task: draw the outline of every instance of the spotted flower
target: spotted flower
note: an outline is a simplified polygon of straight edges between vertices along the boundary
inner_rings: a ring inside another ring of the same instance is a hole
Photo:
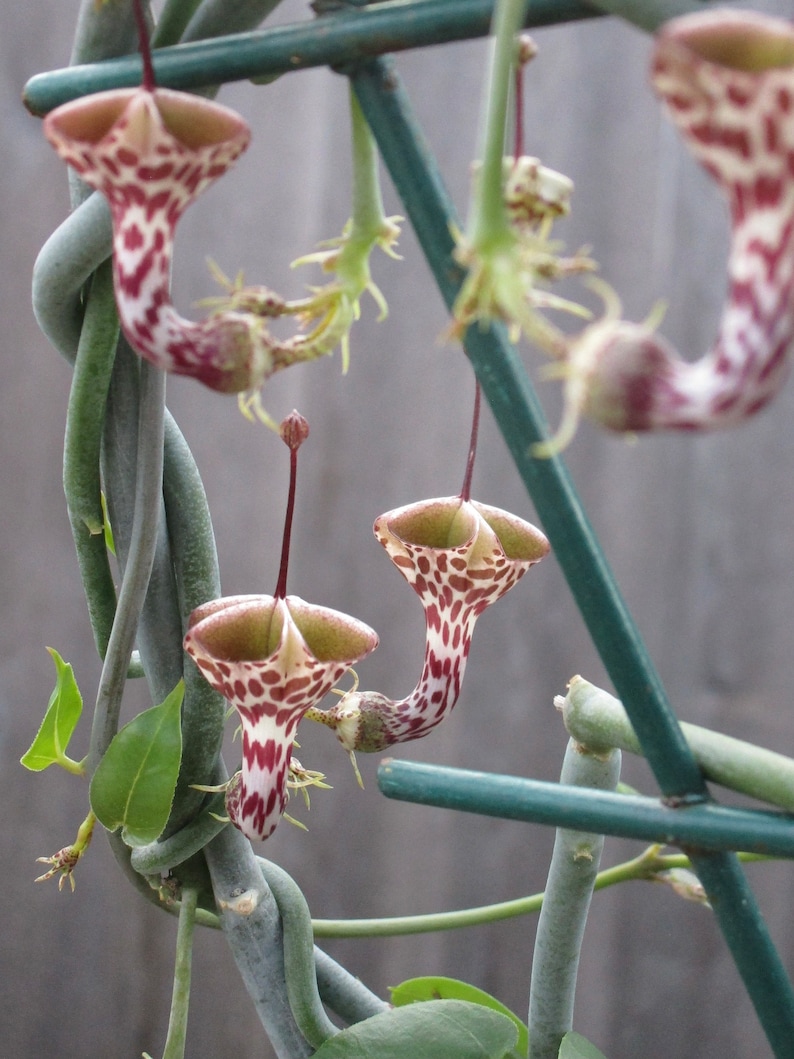
[[[309,717],[331,726],[347,751],[375,752],[396,743],[424,737],[450,713],[459,697],[475,623],[484,610],[506,594],[549,550],[548,541],[538,529],[511,513],[457,496],[428,500],[387,512],[376,520],[373,531],[392,561],[417,594],[425,611],[426,641],[423,670],[415,689],[405,698],[396,702],[377,692],[352,690],[328,711],[312,710]]]
[[[377,634],[362,622],[334,610],[310,604],[294,596],[282,597],[250,595],[221,598],[202,605],[191,614],[184,646],[212,687],[225,697],[238,712],[242,729],[242,768],[226,789],[226,807],[232,823],[251,839],[266,839],[275,829],[287,803],[289,773],[296,728],[307,711],[318,704],[345,672],[378,646]]]
[[[717,10],[682,16],[665,24],[657,36],[652,63],[652,83],[690,151],[718,185],[729,206],[731,227],[727,296],[714,345],[702,359],[685,360],[671,344],[656,333],[658,313],[641,325],[622,320],[617,296],[606,295],[607,314],[568,342],[558,373],[565,377],[566,412],[560,442],[570,437],[580,413],[615,431],[685,430],[698,431],[738,424],[764,407],[780,389],[788,374],[794,329],[794,102],[794,29],[790,22],[751,12]]]

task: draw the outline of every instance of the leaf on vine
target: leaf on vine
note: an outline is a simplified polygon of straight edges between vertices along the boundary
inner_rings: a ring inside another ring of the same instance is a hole
[[[122,828],[122,838],[130,846],[142,846],[154,841],[162,832],[168,819],[178,775],[181,755],[181,738],[180,711],[185,687],[181,680],[163,703],[139,714],[116,734],[94,773],[90,787],[90,805],[103,826],[110,832]]]
[[[558,1059],[605,1059],[603,1053],[591,1043],[579,1034],[572,1031],[565,1034],[562,1040],[558,1054]]]
[[[103,516],[103,525],[102,529],[104,533],[104,538],[106,547],[111,554],[115,556],[116,552],[113,532],[109,517],[105,493],[101,492],[100,497]]]
[[[516,1045],[517,1031],[512,1021],[504,1015],[480,1005],[459,1000],[435,1000],[429,1003],[417,1003],[383,1012],[347,1028],[325,1042],[314,1054],[314,1059],[415,1059],[420,1056],[424,1059],[504,1059]]]
[[[72,771],[78,766],[66,756],[66,749],[82,713],[82,697],[75,681],[72,666],[64,661],[56,650],[47,648],[55,664],[56,670],[56,686],[50,698],[47,710],[33,743],[20,760],[22,765],[32,771],[42,771],[52,764],[60,764]]]
[[[391,1001],[395,1007],[402,1007],[411,1003],[445,999],[454,999],[478,1004],[507,1016],[513,1021],[518,1031],[518,1039],[511,1055],[523,1058],[527,1056],[529,1048],[527,1026],[508,1008],[497,999],[481,989],[460,980],[441,976],[426,976],[408,980],[390,989]]]

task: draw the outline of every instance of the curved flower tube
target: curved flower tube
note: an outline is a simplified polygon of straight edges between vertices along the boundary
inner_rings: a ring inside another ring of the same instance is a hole
[[[240,717],[242,729],[242,768],[226,789],[226,807],[232,823],[250,839],[266,839],[276,827],[288,800],[287,782],[296,727],[306,712],[317,704],[350,667],[370,653],[379,643],[375,632],[359,620],[331,609],[310,604],[293,595],[279,598],[257,594],[220,598],[198,607],[191,615],[183,645],[209,683],[233,705]]]
[[[566,377],[566,413],[560,434],[552,445],[557,447],[571,436],[580,413],[615,431],[702,430],[737,424],[764,407],[779,390],[788,374],[794,323],[794,28],[788,21],[755,13],[723,10],[686,15],[668,22],[658,34],[652,64],[652,82],[692,153],[722,189],[730,208],[731,242],[728,264],[728,293],[716,341],[708,354],[694,363],[683,360],[669,343],[655,334],[652,325],[623,322],[615,295],[608,299],[606,316],[573,340],[557,373]]]
[[[194,95],[162,88],[139,88],[101,92],[66,104],[52,111],[44,121],[44,133],[61,157],[91,186],[107,197],[112,213],[114,284],[121,325],[131,345],[142,356],[166,371],[195,377],[212,389],[232,394],[256,389],[268,376],[296,358],[295,353],[268,333],[268,319],[285,312],[283,301],[266,288],[237,288],[221,310],[199,323],[180,317],[170,300],[170,272],[175,227],[186,208],[204,190],[230,168],[249,143],[250,135],[246,122],[232,110]]]
[[[347,751],[376,752],[396,743],[424,737],[450,713],[459,697],[475,622],[485,609],[507,593],[529,569],[549,552],[548,540],[536,527],[509,513],[459,496],[427,500],[387,512],[376,520],[373,531],[395,565],[421,599],[426,619],[426,644],[423,670],[415,689],[405,698],[396,702],[377,692],[349,691],[334,708],[326,711],[313,710],[308,716],[332,727]]]

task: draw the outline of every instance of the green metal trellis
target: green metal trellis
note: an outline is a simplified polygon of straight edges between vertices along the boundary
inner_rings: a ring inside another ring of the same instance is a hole
[[[794,1058],[794,992],[732,849],[759,850],[794,856],[794,822],[785,814],[723,808],[712,801],[635,625],[623,601],[561,459],[533,460],[529,446],[547,434],[537,397],[502,325],[486,329],[472,328],[465,337],[465,348],[593,639],[657,779],[666,804],[603,794],[596,798],[551,784],[391,762],[381,769],[380,786],[390,796],[502,816],[656,840],[661,837],[686,849],[702,882],[775,1056]],[[388,52],[487,34],[493,0],[389,0],[357,10],[355,4],[324,4],[337,8],[309,22],[163,49],[155,53],[155,74],[163,86],[190,89],[248,77],[274,75],[318,65],[330,66],[348,75],[447,305],[453,303],[464,274],[452,258],[451,229],[457,218]],[[43,115],[56,105],[89,92],[140,83],[140,59],[130,57],[32,77],[24,92],[31,112]],[[592,17],[599,12],[574,0],[532,0],[528,27]]]

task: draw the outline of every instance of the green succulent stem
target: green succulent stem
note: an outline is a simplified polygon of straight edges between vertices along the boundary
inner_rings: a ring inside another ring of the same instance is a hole
[[[151,48],[158,48],[173,45],[178,43],[191,19],[201,4],[203,0],[166,0],[156,26],[151,35]]]
[[[190,449],[175,420],[166,410],[164,437],[163,497],[182,628],[186,627],[190,613],[199,605],[221,595],[218,558],[211,516],[201,476]],[[223,698],[212,689],[193,662],[184,657],[185,697],[182,714],[182,761],[170,819],[163,836],[167,840],[172,834],[177,842],[185,827],[201,808],[204,796],[190,785],[221,782],[216,772],[222,743],[226,707]],[[203,846],[212,836],[208,835],[191,853]],[[181,862],[192,854],[187,853],[171,864]]]
[[[353,170],[352,179],[352,208],[350,242],[372,245],[382,234],[386,220],[379,177],[378,154],[374,138],[351,86],[349,90]]]
[[[681,722],[681,730],[706,779],[764,802],[794,813],[794,759],[721,733],[697,725]],[[641,746],[623,705],[617,698],[577,675],[571,680],[566,697],[559,703],[566,728],[571,736],[593,748],[617,747],[634,754],[642,754]]]
[[[104,537],[104,516],[101,497],[100,454],[106,402],[119,331],[110,261],[105,261],[92,278],[75,364],[67,413],[64,445],[63,486],[97,651],[104,657],[116,607],[116,595]]]
[[[302,1034],[313,1047],[317,1048],[339,1031],[326,1014],[319,995],[315,965],[312,923],[307,903],[300,889],[290,875],[277,865],[262,858],[257,858],[263,876],[275,899],[282,920],[285,972],[289,1002],[295,1020]]]
[[[183,888],[182,892],[177,932],[175,965],[171,1007],[165,1047],[163,1053],[163,1059],[184,1059],[191,981],[193,936],[196,917],[198,896],[196,888]]]
[[[141,611],[145,600],[156,549],[161,508],[163,469],[163,440],[165,397],[165,374],[145,361],[140,362],[140,397],[135,504],[129,551],[98,689],[88,760],[89,772],[93,772],[117,730],[121,700]]]
[[[510,231],[503,200],[503,160],[510,93],[518,47],[517,38],[523,24],[527,0],[497,0],[492,23],[492,49],[488,84],[482,121],[480,158],[482,166],[473,196],[467,227],[467,239],[471,246],[481,253],[494,251],[515,241]]]
[[[529,1059],[556,1059],[563,1036],[572,1029],[576,981],[583,937],[604,843],[603,835],[558,827],[548,876],[546,896],[541,909],[536,936],[532,968],[528,1023],[530,1040]],[[619,749],[598,753],[570,738],[566,751],[560,778],[561,784],[613,791],[619,779],[621,758]]]
[[[545,894],[541,892],[510,900],[466,909],[436,913],[355,919],[311,919],[314,938],[359,938],[404,936],[486,925],[525,915],[537,914],[541,909]],[[635,857],[600,871],[596,877],[593,891],[599,891],[622,883],[640,881],[656,881],[666,872],[674,870],[692,870],[692,863],[685,854],[662,854],[659,844],[652,844]],[[213,929],[220,929],[220,919],[215,913],[198,908],[196,924]],[[744,864],[778,859],[755,853],[739,852],[736,857]],[[143,846],[132,854],[133,864],[142,872],[144,866],[138,855],[152,848]],[[171,901],[161,906],[172,914],[179,914],[179,901]]]

